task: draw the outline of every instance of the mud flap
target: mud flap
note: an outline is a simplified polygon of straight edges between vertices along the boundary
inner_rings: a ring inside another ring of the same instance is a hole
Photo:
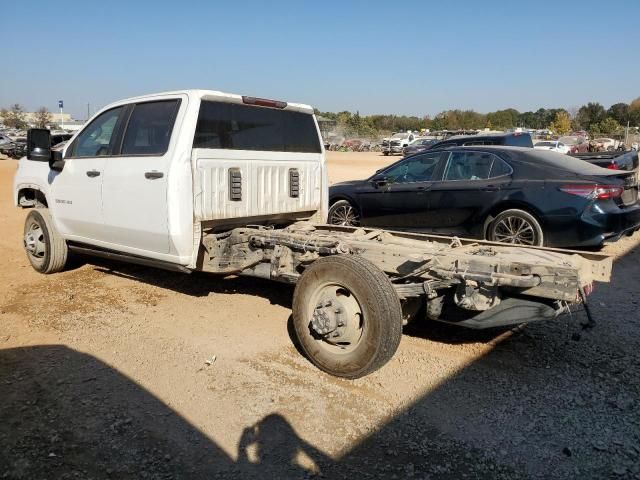
[[[449,321],[442,319],[437,320],[445,323],[463,326],[468,328],[477,329],[481,329],[521,324],[536,321],[551,320],[555,318],[563,312],[563,308],[556,308],[552,305],[538,301],[531,300],[520,298],[506,298],[497,306],[488,310],[480,312],[470,318],[464,319],[457,321]]]

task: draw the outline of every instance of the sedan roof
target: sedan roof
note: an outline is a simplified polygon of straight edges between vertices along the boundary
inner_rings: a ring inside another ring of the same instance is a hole
[[[615,175],[615,171],[609,170],[568,155],[548,150],[541,150],[525,147],[499,146],[463,146],[459,147],[449,147],[442,150],[461,149],[495,153],[506,158],[536,164],[544,164],[550,167],[560,168],[572,172],[585,175]]]

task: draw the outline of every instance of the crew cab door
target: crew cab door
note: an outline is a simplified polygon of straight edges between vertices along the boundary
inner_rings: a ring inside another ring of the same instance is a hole
[[[51,171],[51,186],[52,198],[49,203],[59,230],[65,237],[77,240],[90,242],[102,240],[104,236],[102,202],[102,186],[106,161],[117,149],[117,132],[124,119],[125,107],[117,107],[102,113],[82,130],[65,152],[64,158],[65,162],[64,167],[60,172]]]
[[[180,98],[164,98],[156,101],[147,101],[126,106],[126,122],[123,126],[121,136],[121,145],[116,155],[106,159],[102,191],[102,203],[104,223],[103,241],[128,249],[136,249],[157,253],[170,253],[168,217],[168,203],[167,188],[171,155],[168,151],[177,113],[181,102]]]

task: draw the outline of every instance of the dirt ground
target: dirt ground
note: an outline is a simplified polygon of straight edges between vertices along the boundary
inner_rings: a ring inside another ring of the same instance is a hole
[[[638,311],[640,234],[604,249],[616,257],[612,284],[599,284],[591,298],[598,327],[583,331],[581,314],[520,329],[476,332],[426,322],[408,327],[395,358],[380,371],[357,381],[343,381],[321,373],[299,354],[290,338],[291,288],[270,282],[244,278],[180,274],[91,259],[76,259],[64,273],[44,277],[31,270],[20,244],[24,213],[12,205],[11,184],[17,161],[0,160],[0,478],[314,478],[417,478],[421,479],[566,478],[640,478],[640,315]],[[331,181],[365,177],[392,160],[379,154],[329,152]]]

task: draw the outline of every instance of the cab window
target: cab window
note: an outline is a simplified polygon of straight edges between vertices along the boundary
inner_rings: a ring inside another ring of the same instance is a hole
[[[141,103],[135,105],[129,118],[120,155],[163,155],[167,151],[180,100],[171,100]]]
[[[115,137],[114,133],[118,122],[124,111],[124,107],[117,107],[103,113],[99,116],[86,128],[77,137],[71,149],[71,157],[94,157],[111,155],[114,149]]]

